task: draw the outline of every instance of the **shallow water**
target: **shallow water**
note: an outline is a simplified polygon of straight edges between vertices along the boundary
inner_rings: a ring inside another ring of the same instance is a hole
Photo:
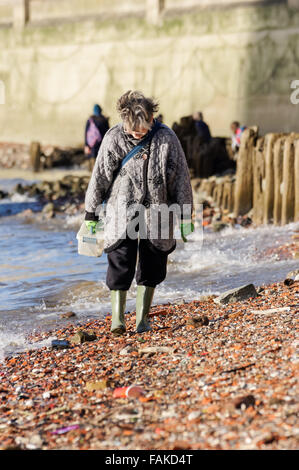
[[[69,217],[62,225],[55,220],[49,221],[42,226],[28,223],[16,214],[27,208],[38,211],[38,205],[34,199],[29,199],[23,196],[15,195],[12,199],[0,201],[0,359],[5,354],[21,350],[28,346],[25,335],[37,329],[52,329],[66,322],[60,319],[60,314],[71,310],[77,314],[77,320],[101,316],[110,311],[109,292],[105,284],[107,261],[106,255],[100,258],[91,258],[77,255],[76,233],[81,217]],[[255,229],[249,228],[226,229],[217,233],[205,232],[203,238],[199,229],[193,234],[185,245],[179,240],[177,250],[169,256],[168,277],[156,290],[154,303],[164,303],[175,300],[188,300],[197,299],[206,294],[218,294],[228,289],[252,282],[257,286],[262,284],[283,280],[289,271],[298,267],[298,260],[277,260],[276,256],[265,255],[265,250],[289,242],[294,229],[298,228],[298,224],[290,224],[283,227],[266,226]],[[134,282],[128,296],[127,310],[133,310],[136,287]],[[7,207],[13,215],[7,215]]]

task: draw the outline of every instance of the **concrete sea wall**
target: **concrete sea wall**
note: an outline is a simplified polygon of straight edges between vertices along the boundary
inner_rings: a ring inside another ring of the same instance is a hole
[[[128,89],[136,88],[158,97],[167,125],[199,108],[203,111],[214,135],[228,136],[230,120],[237,119],[248,126],[258,124],[262,133],[299,131],[298,106],[290,102],[291,82],[298,79],[299,47],[299,0],[252,1],[218,0],[125,0],[22,0],[18,1],[0,0],[0,81],[5,87],[5,104],[0,104],[0,140],[24,143],[36,140],[44,144],[76,146],[82,144],[84,123],[95,102],[100,102],[112,125],[118,121],[115,106],[116,99]]]

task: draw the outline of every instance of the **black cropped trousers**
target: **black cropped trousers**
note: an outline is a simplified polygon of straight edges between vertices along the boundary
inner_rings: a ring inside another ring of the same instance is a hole
[[[128,290],[130,287],[136,273],[136,279],[137,285],[155,287],[165,279],[167,272],[167,265],[168,253],[164,253],[153,246],[148,239],[133,240],[127,237],[113,250],[107,254],[108,258],[108,266],[106,280],[106,284],[110,290]],[[139,256],[136,271],[137,252]]]

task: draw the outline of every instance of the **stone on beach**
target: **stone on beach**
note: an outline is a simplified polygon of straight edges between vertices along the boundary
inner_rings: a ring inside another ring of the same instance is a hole
[[[270,309],[262,310],[251,310],[251,314],[252,313],[256,314],[269,315],[277,313],[282,313],[290,311],[290,307],[282,307],[278,308],[279,307]]]
[[[230,225],[220,222],[215,222],[212,224],[212,228],[214,232],[218,232],[228,227]]]
[[[49,203],[45,205],[42,212],[47,213],[53,211],[54,211],[55,207],[53,203],[51,202],[49,202]]]
[[[41,448],[43,444],[43,440],[41,436],[39,434],[35,434],[30,437],[29,441],[26,445],[26,449],[31,450],[36,450]]]
[[[157,347],[152,346],[154,347],[148,347],[139,349],[139,354],[146,354],[153,355],[157,353],[169,353],[169,354],[173,352],[173,348],[161,346],[155,346]]]
[[[4,191],[0,190],[0,200],[6,198],[8,195],[8,193]]]
[[[299,279],[298,275],[299,277],[299,269],[295,269],[297,270],[290,271],[287,275],[285,281],[289,279],[296,280],[298,280]]]
[[[234,401],[234,405],[236,409],[239,409],[243,407],[247,408],[255,405],[255,397],[252,395],[246,395],[248,396],[240,397],[236,398]]]
[[[109,388],[110,382],[107,380],[101,380],[99,381],[91,382],[87,382],[85,387],[87,391],[91,391],[105,390],[108,386]]]
[[[295,282],[299,281],[299,269],[295,269],[297,270],[290,271],[287,275],[285,281],[284,279],[284,284],[288,286],[292,286]]]
[[[60,317],[63,318],[69,318],[76,317],[76,314],[74,312],[70,311],[62,314],[61,315]]]
[[[187,319],[187,324],[192,326],[195,327],[207,326],[209,324],[209,320],[207,316],[203,315],[204,316],[193,316]]]
[[[71,346],[70,345],[69,341],[65,340],[53,340],[51,344],[53,350],[54,349],[67,349]]]
[[[51,202],[50,202],[46,204],[43,209],[42,212],[48,220],[49,217],[50,218],[54,218],[55,216],[55,207],[53,203]]]
[[[124,356],[128,355],[129,354],[134,351],[134,348],[130,347],[132,346],[128,346],[120,350],[119,355]]]
[[[80,344],[96,340],[96,335],[88,333],[89,332],[83,331],[78,331],[75,335],[70,338],[70,342],[74,344]]]
[[[246,300],[250,298],[256,297],[259,295],[258,294],[253,284],[250,284],[229,290],[223,293],[214,299],[214,302],[221,304],[226,304],[234,302]]]

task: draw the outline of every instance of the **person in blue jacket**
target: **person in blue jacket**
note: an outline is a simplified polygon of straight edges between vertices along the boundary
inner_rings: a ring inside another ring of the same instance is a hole
[[[85,155],[89,158],[90,166],[91,171],[97,156],[104,136],[109,129],[109,122],[107,118],[102,114],[102,109],[99,104],[95,104],[93,110],[93,114],[89,118],[86,123],[85,130],[85,147],[84,151]]]

